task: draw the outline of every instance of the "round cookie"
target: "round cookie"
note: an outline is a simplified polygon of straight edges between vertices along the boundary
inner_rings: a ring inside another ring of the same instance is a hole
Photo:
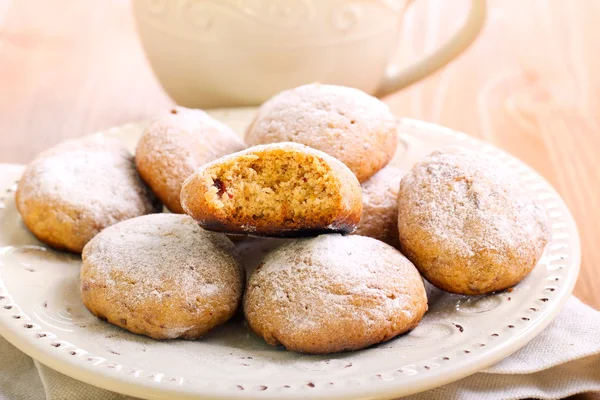
[[[16,205],[28,229],[40,240],[55,248],[68,250],[80,253],[88,241],[104,228],[124,220],[142,215],[162,211],[162,206],[148,187],[144,185],[136,171],[132,155],[122,146],[119,140],[101,135],[94,135],[78,139],[65,141],[42,153],[28,166],[20,180],[16,194]]]
[[[245,279],[243,266],[236,260],[236,254],[232,243],[225,235],[202,230],[189,216],[174,214],[155,214],[128,220],[105,229],[86,245],[82,254],[83,260],[81,271],[81,292],[83,303],[96,316],[132,332],[157,339],[198,338],[214,327],[225,322],[235,314],[241,301]]]
[[[362,189],[363,210],[361,220],[353,234],[371,237],[384,242],[396,248],[399,248],[398,230],[398,193],[400,182],[404,172],[399,169],[391,166],[386,166],[361,185]]]
[[[362,210],[362,199],[360,186],[354,174],[340,161],[322,152],[297,143],[278,143],[268,145],[256,146],[221,158],[200,168],[186,180],[182,188],[181,201],[184,210],[206,229],[230,233],[283,237],[313,236],[325,232],[339,232],[348,233],[354,230],[360,219]]]
[[[423,281],[415,267],[399,251],[384,243],[368,237],[331,234],[308,239],[300,239],[284,244],[267,255],[248,281],[244,298],[244,313],[251,329],[272,345],[281,344],[292,351],[320,354],[360,349],[388,340],[417,326],[427,309],[427,299]]]
[[[527,191],[518,182],[518,177],[500,163],[483,154],[464,149],[450,149],[443,151],[436,151],[414,166],[401,182],[398,200],[398,222],[401,251],[413,262],[428,281],[439,288],[452,293],[475,295],[506,289],[520,282],[534,267],[540,258],[548,239],[547,216]]]
[[[246,131],[246,142],[250,145],[254,145],[288,141],[300,143],[322,151],[338,159],[348,166],[357,177],[360,182],[364,182],[389,162],[395,152],[397,144],[396,118],[391,114],[387,105],[379,100],[357,89],[341,86],[318,84],[309,84],[282,92],[264,103],[260,108],[254,120]]]
[[[180,201],[181,184],[199,167],[222,156],[242,150],[246,147],[238,135],[224,124],[212,118],[202,110],[190,109],[182,107],[175,107],[168,113],[151,123],[146,129],[139,140],[136,151],[135,159],[138,171],[143,180],[147,183],[170,211],[176,213],[183,213]]]

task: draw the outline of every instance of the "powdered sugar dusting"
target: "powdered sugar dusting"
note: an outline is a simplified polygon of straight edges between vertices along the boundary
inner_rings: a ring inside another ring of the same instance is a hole
[[[309,239],[295,240],[281,246],[266,256],[263,262],[249,280],[245,308],[248,319],[263,318],[264,323],[277,325],[284,335],[324,334],[314,329],[326,329],[329,323],[361,324],[366,330],[383,331],[393,323],[399,323],[398,318],[410,321],[421,316],[423,304],[426,300],[422,281],[415,267],[399,252],[390,246],[371,238],[353,235],[345,236],[331,234]]]
[[[392,166],[388,166],[378,172],[367,181],[362,184],[363,203],[371,204],[375,207],[382,207],[386,208],[393,207],[397,207],[397,195],[401,179],[404,174],[404,172],[399,169]]]
[[[52,205],[54,212],[48,214],[48,219],[55,219],[57,224],[81,225],[78,233],[82,237],[89,239],[100,230],[122,220],[153,212],[159,211],[161,206],[148,188],[144,185],[136,172],[132,156],[121,144],[119,140],[101,135],[93,135],[84,138],[66,141],[40,154],[28,167],[21,180],[19,187],[18,206],[22,214],[39,211],[40,205]]]
[[[166,187],[169,191],[168,195],[162,194],[163,200],[172,211],[181,212],[179,206],[179,194],[183,181],[193,173],[196,168],[225,155],[239,151],[246,147],[240,137],[229,127],[211,117],[202,110],[190,109],[182,107],[176,107],[153,122],[149,125],[140,139],[136,152],[136,161],[144,179],[160,193]]]
[[[285,91],[275,96],[262,105],[255,119],[247,130],[246,141],[251,145],[288,141],[301,143],[325,152],[345,163],[357,176],[362,181],[369,177],[364,175],[368,170],[370,175],[384,165],[394,153],[396,146],[396,120],[385,103],[357,89],[335,85],[311,84]]]
[[[173,297],[183,297],[188,305],[196,309],[198,296],[203,296],[203,300],[212,297],[217,298],[236,291],[235,285],[231,285],[241,276],[241,267],[234,257],[235,251],[233,244],[225,235],[202,230],[189,216],[170,214],[156,214],[129,220],[108,228],[94,238],[84,249],[83,258],[88,270],[86,276],[105,283],[108,290],[113,290],[121,295],[129,305],[136,306],[150,298],[161,300]]]
[[[363,211],[361,220],[354,233],[360,235],[372,237],[376,239],[381,240],[395,247],[399,247],[398,232],[398,193],[400,182],[404,172],[397,168],[390,166],[386,166],[361,185],[362,189]]]
[[[232,242],[223,234],[204,231],[189,216],[172,214],[154,214],[125,221],[107,228],[86,245],[83,252],[83,264],[81,272],[82,295],[87,306],[99,307],[99,315],[107,314],[108,320],[123,320],[122,324],[142,323],[157,328],[160,323],[161,338],[175,338],[197,329],[206,329],[223,322],[234,314],[241,299],[244,282],[244,272]],[[111,309],[106,310],[106,304],[111,304]],[[85,301],[95,301],[89,304]]]
[[[406,209],[412,221],[418,221],[430,234],[429,239],[438,245],[441,253],[469,257],[486,250],[491,250],[499,257],[516,252],[526,258],[532,247],[538,246],[538,242],[547,240],[548,232],[546,215],[524,188],[519,184],[518,177],[496,160],[489,158],[482,154],[464,149],[452,148],[434,152],[422,162],[415,165],[411,171],[403,178],[400,191],[400,207]],[[402,227],[402,215],[400,221]]]

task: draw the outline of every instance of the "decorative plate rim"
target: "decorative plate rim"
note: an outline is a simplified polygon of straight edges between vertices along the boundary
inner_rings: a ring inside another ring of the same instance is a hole
[[[575,222],[563,200],[547,181],[525,163],[492,145],[442,126],[412,119],[401,118],[399,124],[400,138],[408,134],[401,131],[413,129],[437,136],[450,138],[452,144],[474,147],[497,158],[520,174],[524,181],[529,181],[546,201],[553,201],[546,204],[552,224],[560,225],[562,230],[570,231],[572,246],[567,243],[565,252],[569,250],[568,272],[563,280],[548,293],[540,293],[536,306],[528,304],[522,306],[538,310],[528,318],[517,315],[508,327],[512,334],[508,335],[510,340],[490,337],[490,342],[495,344],[482,352],[476,349],[468,350],[460,357],[454,358],[454,368],[431,368],[425,364],[444,364],[442,355],[433,359],[423,361],[423,365],[412,365],[413,369],[427,369],[426,378],[412,379],[409,391],[404,386],[406,382],[398,378],[407,374],[407,366],[403,365],[401,369],[385,370],[373,376],[337,378],[338,385],[331,387],[310,381],[305,388],[298,387],[288,391],[262,389],[261,382],[256,382],[245,390],[232,390],[233,386],[207,383],[201,387],[171,384],[163,379],[164,373],[147,373],[136,377],[123,373],[125,369],[115,368],[98,370],[99,366],[109,364],[102,362],[98,364],[86,362],[80,357],[71,357],[65,347],[54,346],[55,351],[49,349],[51,344],[61,342],[56,334],[36,341],[32,333],[42,328],[26,321],[32,320],[14,302],[0,274],[0,334],[23,352],[51,368],[79,380],[108,390],[139,397],[177,396],[181,398],[191,398],[200,395],[208,399],[236,398],[241,399],[290,398],[341,399],[350,397],[366,397],[391,398],[412,394],[446,384],[477,372],[501,360],[525,345],[547,326],[564,306],[575,285],[580,267],[581,256],[579,236]],[[145,122],[128,124],[101,132],[113,136],[128,130],[139,129]],[[12,174],[18,177],[24,167],[15,165],[0,165],[0,174]],[[237,112],[235,109],[212,110],[213,114]],[[553,229],[553,242],[555,234],[563,234]],[[405,363],[398,359],[398,367]],[[4,198],[0,194],[0,205]]]

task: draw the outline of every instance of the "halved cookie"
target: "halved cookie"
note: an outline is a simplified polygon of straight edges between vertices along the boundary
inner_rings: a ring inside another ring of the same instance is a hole
[[[359,182],[352,172],[340,161],[320,151],[296,143],[278,143],[257,146],[221,158],[200,168],[184,182],[181,195],[182,208],[206,229],[230,233],[241,233],[265,236],[291,237],[306,236],[328,232],[348,233],[353,231],[360,220],[362,211],[362,196]]]

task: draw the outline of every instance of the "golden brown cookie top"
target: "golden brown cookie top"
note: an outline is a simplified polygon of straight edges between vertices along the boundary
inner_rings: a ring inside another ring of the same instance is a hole
[[[246,142],[251,145],[288,141],[301,143],[325,152],[345,163],[356,175],[362,183],[386,164],[394,153],[397,145],[396,120],[385,103],[357,89],[342,86],[319,84],[309,84],[282,92],[264,103],[260,108],[254,120],[246,131]]]
[[[150,203],[151,196],[148,188],[142,184],[133,164],[131,155],[123,146],[119,140],[98,134],[78,139],[68,140],[42,153],[28,166],[19,186],[20,196],[27,199],[44,197],[48,202],[66,203],[93,218],[97,221],[111,219],[115,212],[137,214],[140,209],[153,209],[155,203]],[[23,212],[27,212],[27,202],[23,202]]]
[[[197,167],[230,153],[240,151],[246,147],[241,138],[226,125],[213,118],[203,111],[181,107],[175,107],[148,125],[138,143],[136,151],[136,163],[141,176],[172,212],[183,213],[180,203],[180,196],[181,186],[185,179],[191,175]]]
[[[183,168],[192,167],[192,171],[199,166],[212,161],[226,154],[246,148],[241,138],[233,130],[223,123],[213,118],[203,111],[198,109],[190,109],[183,107],[175,107],[148,125],[143,135],[143,144],[150,147],[149,150],[160,152],[163,157],[171,158],[169,164],[175,168]],[[187,141],[187,146],[174,152],[173,146],[178,146]]]
[[[428,307],[423,282],[414,265],[393,247],[372,238],[354,235],[348,236],[330,234],[308,239],[300,239],[284,244],[266,256],[262,263],[249,279],[244,308],[251,327],[271,343],[280,342],[292,350],[322,353],[362,347],[388,339],[405,330],[414,327]]]
[[[224,235],[203,230],[189,216],[172,214],[154,214],[128,220],[105,229],[85,246],[82,256],[85,267],[82,271],[83,284],[92,285],[96,282],[102,283],[106,288],[121,297],[123,302],[131,307],[141,307],[144,303],[177,304],[184,307],[190,312],[202,312],[207,311],[198,304],[219,303],[227,293],[238,290],[239,280],[233,277],[243,278],[244,271],[240,263],[236,260],[237,254],[232,242]],[[241,295],[232,293],[231,298]]]
[[[362,184],[363,211],[361,220],[353,234],[372,237],[382,241],[399,249],[398,228],[398,193],[401,179],[404,174],[404,171],[388,165],[374,175]]]
[[[153,212],[158,212],[162,207],[150,190],[144,185],[136,171],[132,156],[123,146],[119,140],[99,134],[78,139],[68,140],[42,153],[29,165],[21,178],[17,192],[17,207],[31,228],[44,226],[44,231],[51,231],[53,227],[58,232],[62,226],[69,229],[82,243],[59,243],[58,237],[53,245],[79,251],[90,238],[103,228],[125,219]],[[69,238],[61,238],[66,242]]]
[[[379,171],[368,180],[361,184],[363,195],[363,203],[368,203],[376,207],[397,207],[397,195],[401,179],[404,174],[404,172],[398,168],[389,165]]]
[[[408,236],[410,228],[428,232],[422,239],[430,246],[435,246],[440,253],[451,254],[462,257],[471,257],[483,251],[490,251],[501,259],[510,254],[520,254],[526,259],[531,247],[538,238],[546,239],[548,235],[547,216],[524,187],[520,186],[518,177],[497,161],[483,154],[464,149],[451,148],[441,151],[436,151],[419,163],[402,179],[399,196],[401,212],[399,218]]]

